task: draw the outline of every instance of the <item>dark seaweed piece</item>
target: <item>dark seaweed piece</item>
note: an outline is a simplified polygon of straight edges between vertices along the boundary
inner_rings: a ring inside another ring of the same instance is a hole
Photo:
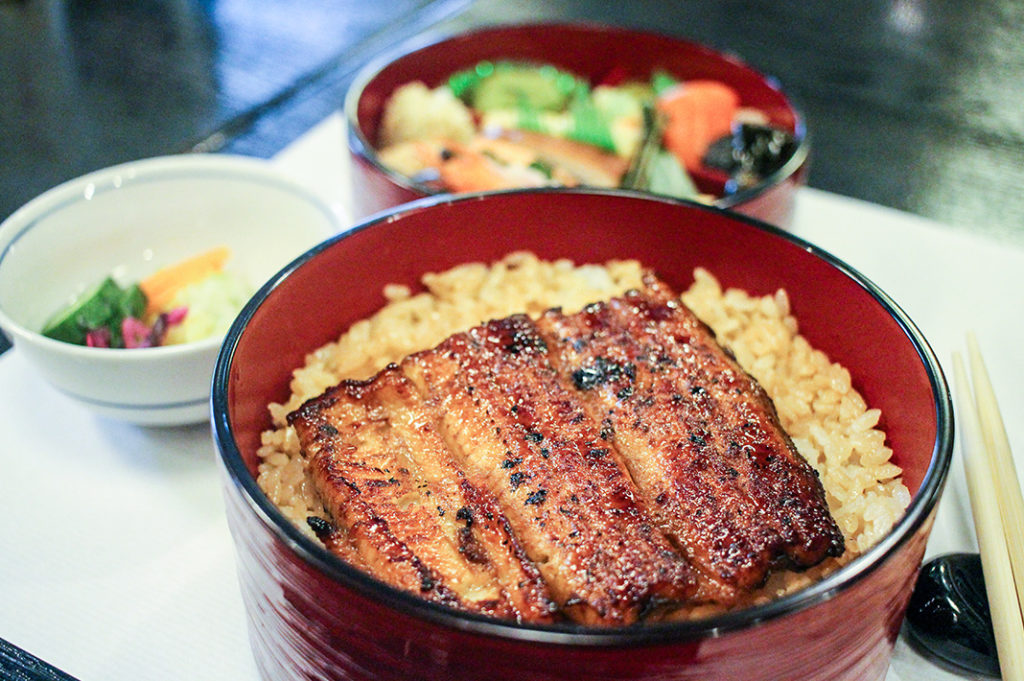
[[[740,126],[739,131],[740,148],[743,152],[740,159],[743,169],[750,168],[761,177],[769,175],[782,167],[795,151],[796,143],[792,135],[776,127],[745,124]]]
[[[797,145],[795,138],[789,133],[776,127],[752,124],[741,124],[735,128],[732,134],[718,139],[710,145],[703,159],[703,165],[720,170],[731,176],[730,187],[733,191],[754,185],[784,166],[794,153]]]
[[[731,175],[735,169],[739,168],[740,163],[734,147],[734,137],[731,133],[721,137],[710,144],[705,152],[702,162],[705,166],[719,170]]]

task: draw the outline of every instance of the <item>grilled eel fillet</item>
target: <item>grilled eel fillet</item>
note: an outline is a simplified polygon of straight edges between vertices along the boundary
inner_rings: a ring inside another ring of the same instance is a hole
[[[366,382],[345,381],[289,415],[333,524],[313,525],[330,550],[395,586],[455,607],[526,621],[548,621],[560,615],[593,625],[628,624],[685,604],[708,602],[731,605],[762,583],[774,566],[809,566],[843,551],[843,537],[829,514],[818,477],[795,450],[762,389],[715,342],[712,332],[691,314],[665,286],[649,274],[644,288],[569,316],[553,309],[534,322],[522,314],[486,323],[394,364]]]
[[[494,492],[513,529],[542,574],[561,610],[573,620],[589,624],[629,624],[665,604],[677,604],[692,596],[697,585],[688,565],[655,526],[653,517],[641,506],[637,491],[622,462],[548,361],[546,347],[529,318],[518,314],[450,337],[435,349],[407,357],[402,368],[420,390],[436,399],[443,433],[468,477]]]
[[[762,388],[717,344],[713,332],[687,309],[664,284],[647,274],[644,288],[568,316],[550,310],[537,323],[563,379],[573,383],[592,418],[601,422],[623,458],[648,507],[657,515],[660,528],[681,548],[702,577],[700,599],[729,604],[763,583],[772,567],[807,567],[844,551],[844,537],[829,512],[818,476],[800,455],[781,426],[773,404]]]
[[[313,528],[330,550],[389,584],[442,604],[484,614],[524,621],[551,622],[556,608],[541,577],[489,492],[466,479],[435,426],[436,415],[394,364],[366,382],[345,381],[289,415],[303,445],[319,493],[337,528],[314,522]]]

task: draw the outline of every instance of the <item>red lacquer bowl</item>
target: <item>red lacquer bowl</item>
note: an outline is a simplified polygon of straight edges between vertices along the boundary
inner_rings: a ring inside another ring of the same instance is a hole
[[[946,384],[934,355],[911,321],[882,291],[836,258],[774,227],[718,209],[618,192],[549,190],[423,199],[366,223],[307,252],[260,290],[234,323],[219,357],[213,388],[214,431],[221,455],[228,511],[256,660],[265,679],[475,679],[520,681],[567,679],[782,679],[867,681],[884,678],[951,460],[953,419]],[[312,351],[383,305],[382,286],[397,282],[418,289],[418,276],[469,261],[491,261],[523,248],[549,259],[567,257],[582,263],[629,257],[640,259],[680,290],[688,286],[695,266],[710,268],[725,286],[738,286],[758,295],[786,288],[807,340],[850,369],[855,388],[885,415],[882,423],[913,498],[907,516],[872,550],[811,587],[767,604],[700,621],[606,629],[559,626],[522,626],[457,612],[397,591],[344,564],[289,523],[253,480],[261,431],[270,427],[267,404],[286,400],[291,372]]]
[[[511,59],[552,64],[597,83],[613,72],[633,78],[647,78],[655,69],[663,69],[681,79],[714,79],[732,86],[741,97],[741,104],[763,110],[772,124],[793,134],[798,144],[795,153],[784,166],[756,185],[716,200],[715,206],[732,209],[782,227],[790,225],[795,190],[804,184],[808,168],[809,143],[803,118],[774,80],[734,58],[694,43],[650,32],[588,24],[538,24],[491,27],[427,43],[431,39],[423,37],[416,46],[368,66],[357,76],[346,98],[345,111],[352,168],[352,203],[355,216],[360,219],[378,211],[438,192],[427,185],[415,182],[382,166],[374,149],[385,104],[395,88],[417,79],[435,88],[451,74],[485,60]],[[721,178],[695,178],[703,191],[718,193]]]

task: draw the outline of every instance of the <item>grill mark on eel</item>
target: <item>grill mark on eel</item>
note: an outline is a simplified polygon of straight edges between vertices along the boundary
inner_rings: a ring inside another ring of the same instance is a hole
[[[553,621],[556,608],[535,566],[530,562],[491,495],[470,483],[454,464],[434,425],[435,417],[394,365],[366,382],[346,381],[289,415],[289,422],[296,428],[320,495],[340,530],[325,533],[325,545],[341,557],[364,567],[384,582],[442,604],[496,616],[534,622]]]
[[[546,347],[529,318],[520,315],[492,322],[447,339],[438,348],[408,357],[401,366],[418,388],[436,399],[446,439],[468,478],[496,495],[514,530],[544,577],[556,601],[570,618],[586,624],[626,624],[689,600],[697,585],[688,564],[654,525],[654,519],[639,502],[637,491],[614,449],[601,438],[599,425],[590,419],[575,396],[548,363]]]

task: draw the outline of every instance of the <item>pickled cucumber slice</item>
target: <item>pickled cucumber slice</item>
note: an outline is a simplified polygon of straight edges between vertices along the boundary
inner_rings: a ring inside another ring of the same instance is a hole
[[[61,341],[82,345],[86,344],[86,336],[89,330],[107,327],[116,339],[120,339],[120,323],[126,317],[141,317],[146,307],[146,297],[137,284],[123,289],[109,276],[94,287],[75,299],[72,303],[60,311],[43,326],[42,335]]]
[[[129,317],[142,318],[146,309],[148,301],[146,295],[138,284],[133,284],[124,289],[118,302],[118,311],[120,317]]]
[[[61,341],[78,344],[84,344],[88,329],[97,327],[110,318],[114,303],[121,297],[121,289],[113,279],[108,276],[96,286],[79,296],[69,305],[61,310],[45,324],[41,332],[45,336]]]
[[[579,85],[573,77],[550,67],[538,67],[509,64],[499,64],[492,74],[479,80],[471,92],[471,106],[481,111],[524,108],[541,111],[560,111],[565,109],[572,94]]]

